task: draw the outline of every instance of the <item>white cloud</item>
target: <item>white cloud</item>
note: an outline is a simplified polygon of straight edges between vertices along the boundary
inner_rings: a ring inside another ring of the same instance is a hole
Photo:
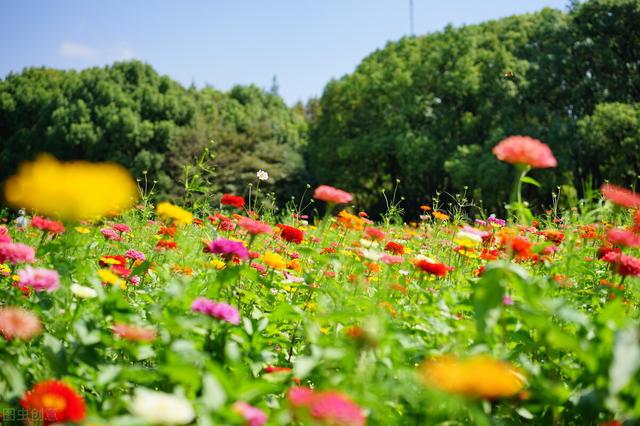
[[[125,47],[117,49],[114,55],[114,60],[129,60],[134,58],[134,53],[132,49],[127,47]]]
[[[98,57],[98,52],[94,49],[84,44],[78,43],[68,42],[64,42],[60,45],[59,50],[60,54],[65,57],[74,59],[93,60]]]

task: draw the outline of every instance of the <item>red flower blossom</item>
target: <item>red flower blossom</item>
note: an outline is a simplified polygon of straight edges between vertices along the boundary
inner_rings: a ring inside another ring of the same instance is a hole
[[[52,234],[59,234],[64,233],[65,229],[64,225],[60,222],[48,219],[38,216],[34,216],[31,221],[31,226],[34,228],[40,229],[44,231],[48,232]]]
[[[443,277],[447,275],[450,270],[451,272],[454,268],[446,265],[442,263],[434,262],[424,259],[416,261],[415,266],[423,271],[440,277]]]
[[[279,224],[278,227],[281,231],[281,235],[284,240],[290,242],[294,243],[299,244],[303,241],[304,236],[304,232],[298,228],[292,227],[287,225]]]
[[[637,194],[629,190],[615,185],[609,184],[605,184],[601,186],[601,191],[605,199],[606,199],[620,206],[628,208],[640,208],[640,195]]]
[[[607,241],[612,244],[617,246],[626,247],[640,247],[640,236],[630,231],[625,230],[623,229],[613,228],[608,231],[607,236]]]
[[[556,230],[544,230],[539,232],[539,234],[543,236],[545,240],[553,242],[556,245],[560,245],[566,236],[560,231]]]
[[[158,232],[159,236],[160,235],[174,236],[175,235],[177,231],[177,227],[174,225],[170,226],[161,226]]]
[[[385,239],[386,237],[386,233],[376,228],[370,227],[366,228],[364,232],[366,237],[372,240],[381,241]]]
[[[99,265],[102,267],[107,267],[116,265],[121,266],[125,266],[126,264],[126,260],[124,256],[118,255],[105,255],[100,257],[99,261]]]
[[[245,199],[244,201],[243,197],[230,194],[224,194],[221,199],[221,204],[231,206],[236,208],[241,209],[243,208],[245,204]]]
[[[404,246],[398,243],[391,241],[385,245],[385,250],[390,252],[396,255],[400,255],[404,254]]]
[[[61,381],[53,380],[47,380],[37,384],[30,390],[25,393],[20,402],[21,406],[30,413],[30,418],[43,418],[43,425],[49,425],[55,423],[78,422],[84,419],[86,410],[85,403],[82,397],[76,393],[73,389]]]
[[[165,240],[158,240],[155,246],[156,250],[168,250],[175,249],[177,248],[177,244],[175,241]]]
[[[604,261],[611,264],[613,270],[617,273],[622,276],[632,276],[636,277],[640,276],[640,259],[621,253],[611,251],[605,255],[602,259]]]
[[[512,164],[516,164],[527,165],[533,168],[549,168],[557,166],[557,161],[548,145],[547,145],[536,139],[525,136],[512,136],[503,140],[491,150],[499,160]]]
[[[320,392],[304,387],[296,387],[289,389],[287,396],[295,415],[299,416],[303,419],[313,419],[314,423],[335,426],[362,426],[366,425],[366,418],[362,409],[349,398],[341,393],[334,391],[326,391]]]

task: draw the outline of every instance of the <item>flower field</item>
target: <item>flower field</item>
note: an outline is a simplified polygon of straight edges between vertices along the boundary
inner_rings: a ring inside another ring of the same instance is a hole
[[[486,425],[495,424],[612,425],[630,424],[640,418],[638,371],[640,367],[639,290],[640,194],[607,183],[591,198],[570,209],[553,208],[534,217],[521,196],[522,185],[537,183],[526,175],[530,169],[557,166],[549,147],[534,139],[514,137],[497,144],[494,155],[518,168],[508,219],[487,215],[466,216],[464,211],[426,202],[416,222],[374,221],[352,207],[356,202],[349,193],[324,185],[305,195],[325,207],[326,213],[313,219],[296,210],[264,211],[258,193],[249,198],[228,194],[212,202],[210,210],[194,210],[161,200],[153,204],[144,194],[139,201],[133,180],[118,166],[59,162],[48,156],[23,166],[5,185],[5,199],[14,207],[30,210],[0,226],[0,409],[3,424],[168,425]],[[258,180],[268,180],[267,172],[259,171]]]

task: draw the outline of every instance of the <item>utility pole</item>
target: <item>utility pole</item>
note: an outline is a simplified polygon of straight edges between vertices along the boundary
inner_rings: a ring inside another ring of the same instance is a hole
[[[414,34],[414,2],[413,0],[409,0],[410,12],[410,35],[413,36]]]

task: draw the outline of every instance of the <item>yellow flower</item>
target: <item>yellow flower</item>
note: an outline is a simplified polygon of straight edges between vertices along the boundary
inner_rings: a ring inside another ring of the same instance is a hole
[[[10,274],[11,270],[6,264],[0,264],[0,275],[5,275],[5,276]]]
[[[510,397],[516,394],[524,387],[525,379],[521,371],[509,364],[486,355],[477,355],[470,358],[461,360],[450,356],[443,356],[427,361],[421,366],[419,374],[424,384],[434,387],[446,392],[472,397],[488,399],[492,400],[503,397]]]
[[[162,202],[157,205],[157,214],[162,217],[166,219],[170,219],[176,224],[191,224],[193,220],[193,214],[185,210],[180,207],[175,205],[168,202]]]
[[[267,265],[271,267],[276,270],[284,270],[286,267],[286,262],[283,257],[276,253],[270,252],[266,252],[262,257],[263,262]]]
[[[328,335],[330,332],[331,328],[329,327],[320,327],[319,329],[321,333],[326,334],[324,335]]]
[[[226,266],[225,262],[224,262],[219,259],[216,258],[210,261],[210,265],[214,267],[215,269],[220,270],[224,269]]]
[[[123,289],[126,288],[125,282],[117,275],[111,271],[106,269],[102,269],[97,271],[98,276],[102,282],[107,284],[116,285]]]
[[[359,217],[343,210],[338,215],[338,222],[348,229],[359,230],[363,230],[365,222]]]
[[[103,263],[111,265],[118,264],[120,264],[120,261],[116,259],[110,257],[102,256],[101,258],[100,256],[100,261]]]
[[[79,226],[74,228],[77,232],[82,234],[86,234],[90,232],[90,229],[85,227],[84,227]]]
[[[286,268],[290,270],[293,270],[298,272],[302,271],[302,266],[300,262],[300,259],[292,259],[294,260],[290,260],[286,265]]]
[[[120,165],[109,163],[91,163],[83,161],[59,162],[51,155],[39,155],[34,162],[23,163],[20,167],[18,173],[7,180],[5,187],[5,197],[9,204],[18,208],[27,208],[42,214],[68,220],[90,219],[103,217],[111,212],[119,212],[129,208],[138,197],[138,190],[128,171]]]
[[[19,282],[20,280],[20,276],[16,274],[15,274],[11,276],[11,279],[15,282]]]

